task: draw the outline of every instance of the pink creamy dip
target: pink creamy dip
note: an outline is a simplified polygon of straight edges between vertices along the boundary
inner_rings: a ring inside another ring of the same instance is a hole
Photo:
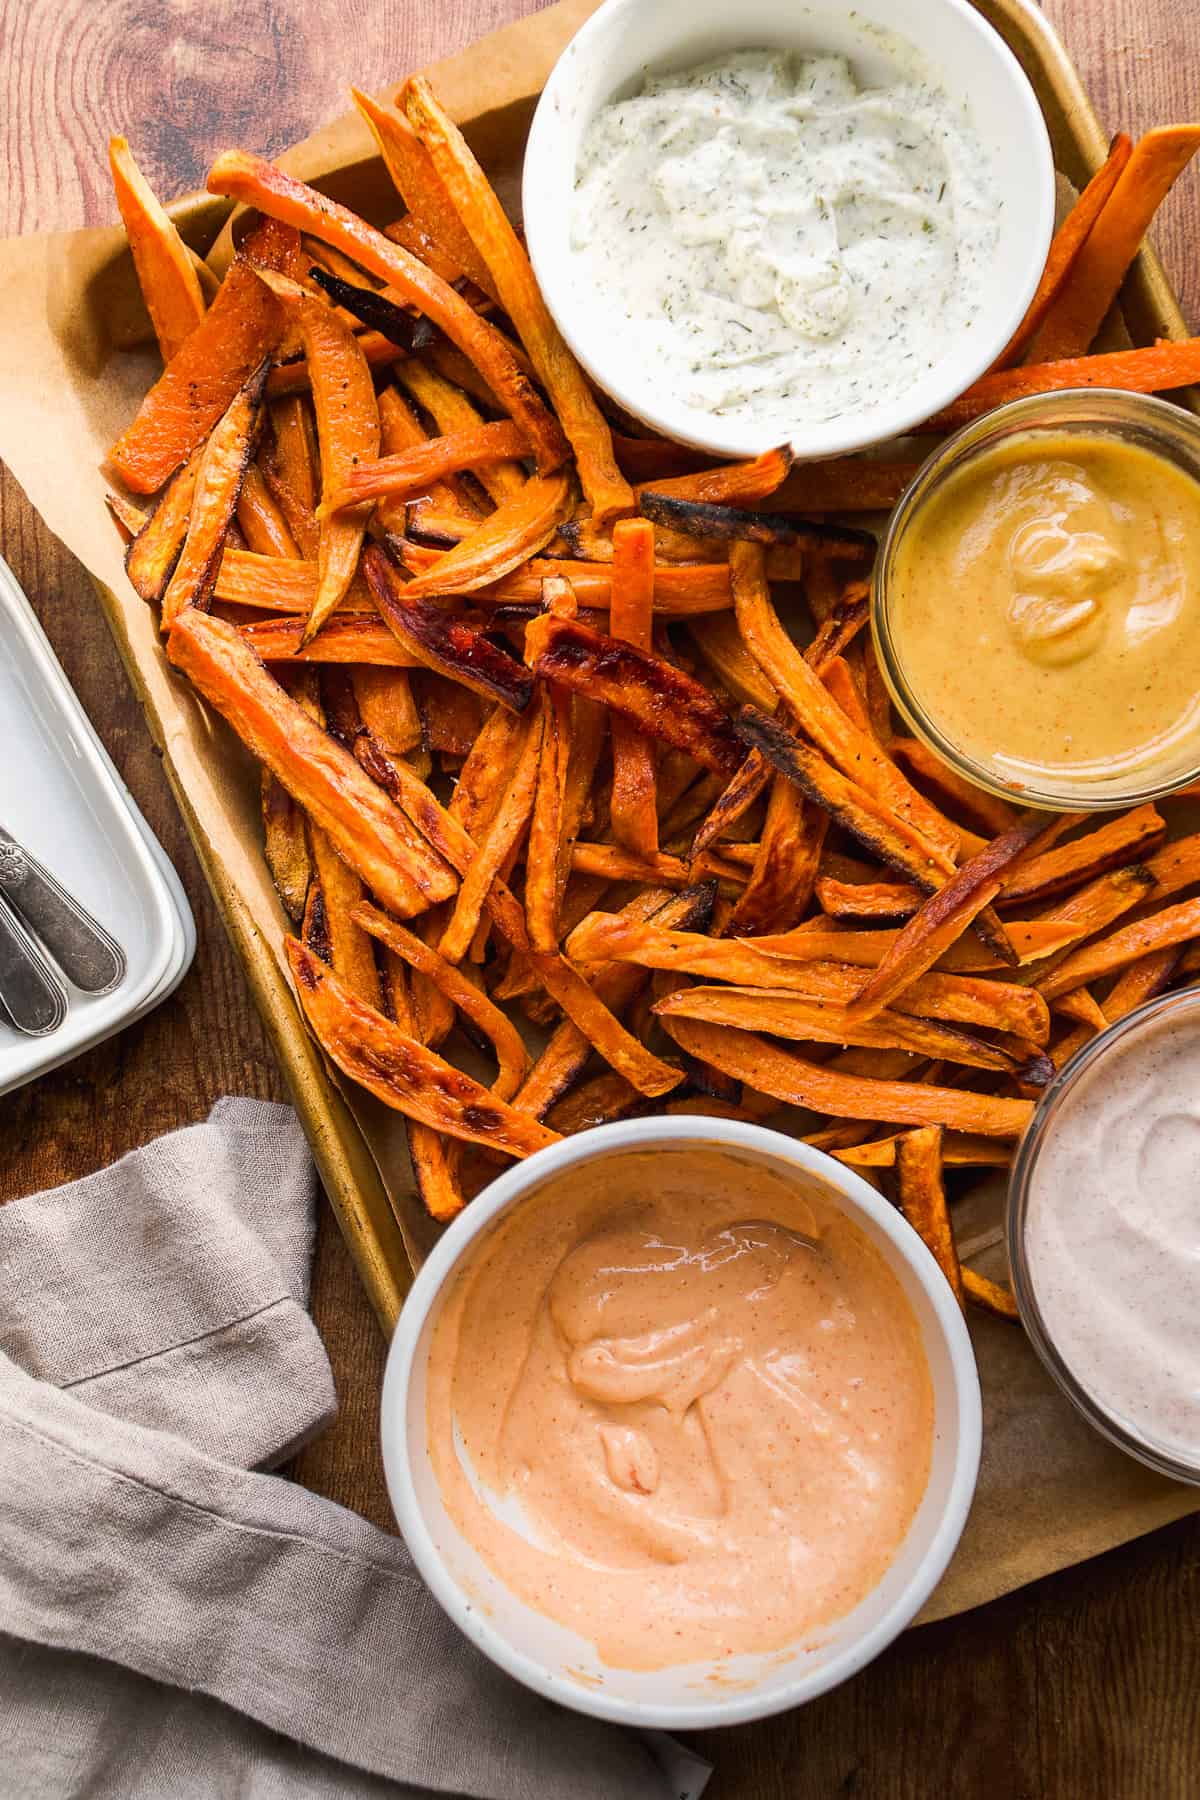
[[[879,1253],[816,1184],[713,1146],[602,1158],[531,1194],[472,1249],[445,1301],[432,1337],[426,1393],[430,1457],[450,1516],[488,1564],[526,1603],[591,1640],[607,1664],[639,1670],[779,1648],[851,1610],[884,1575],[927,1487],[932,1445],[933,1393],[917,1323],[899,1284]],[[512,1523],[514,1498],[528,1535]]]
[[[1074,1377],[1100,1407],[1136,1437],[1188,1464],[1200,1463],[1200,1018],[1170,1013],[1114,1041],[1065,1093],[1040,1145],[1031,1174],[1023,1237],[1027,1270],[1047,1334]]]

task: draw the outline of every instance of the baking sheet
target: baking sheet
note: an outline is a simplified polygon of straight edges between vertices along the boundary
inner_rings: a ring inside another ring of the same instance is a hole
[[[406,1246],[419,1256],[430,1231],[407,1183],[402,1123],[370,1098],[345,1099],[301,1023],[281,969],[283,922],[260,851],[257,777],[248,755],[167,668],[152,617],[125,582],[119,541],[105,512],[98,462],[134,409],[155,369],[152,357],[112,348],[137,339],[140,313],[122,232],[111,229],[0,242],[0,450],[37,509],[92,575],[231,936],[238,950],[359,1270],[385,1330],[393,1324],[410,1276]],[[1200,1507],[1200,1491],[1169,1484],[1115,1451],[1076,1418],[1015,1328],[982,1317],[972,1321],[985,1396],[985,1452],[975,1509],[958,1554],[923,1617],[945,1616],[1111,1547]],[[541,83],[560,49],[594,6],[594,0],[562,0],[561,4],[494,35],[429,72],[508,198],[515,193],[523,136]],[[1103,156],[1107,143],[1061,47],[1039,13],[1021,0],[981,0],[981,9],[1005,36],[1031,75],[1045,110],[1060,167],[1078,185]],[[280,160],[382,221],[393,209],[365,126],[355,114],[333,123]],[[1124,296],[1126,318],[1135,340],[1185,335],[1183,321],[1155,259],[1144,254]],[[190,240],[206,251],[227,217],[224,204],[199,196],[173,208]],[[980,1211],[967,1230],[998,1256],[994,1196],[971,1199]]]

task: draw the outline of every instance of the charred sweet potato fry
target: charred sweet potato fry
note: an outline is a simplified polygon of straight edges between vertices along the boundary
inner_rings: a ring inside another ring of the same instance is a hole
[[[303,811],[274,775],[264,768],[261,778],[261,800],[264,834],[264,853],[278,894],[285,911],[294,923],[299,924],[303,916],[311,875],[312,866]]]
[[[125,136],[115,135],[108,141],[109,162],[118,205],[124,223],[140,287],[165,362],[169,362],[205,314],[205,303],[199,280],[188,249],[137,164]]]
[[[535,670],[539,676],[584,694],[629,718],[643,732],[690,754],[705,767],[731,777],[744,757],[730,718],[705,688],[672,665],[591,630],[575,621],[549,618]]]
[[[670,1019],[663,1022],[680,1047],[758,1090],[784,1102],[836,1117],[918,1125],[935,1124],[983,1135],[1015,1138],[1022,1133],[1033,1114],[1033,1103],[924,1084],[843,1075],[783,1049],[750,1032],[683,1019]]]
[[[338,1068],[389,1106],[449,1135],[521,1158],[558,1140],[554,1134],[527,1114],[516,1110],[391,1023],[380,1012],[363,1002],[325,965],[293,937],[285,941],[289,964],[300,1005],[319,1042]]]
[[[133,422],[110,449],[109,461],[126,485],[139,494],[156,493],[205,438],[263,362],[283,331],[285,319],[283,308],[248,264],[239,259],[230,268],[212,305],[181,346],[143,402]]]
[[[256,445],[267,365],[265,361],[238,392],[209,438],[198,465],[185,537],[161,603],[161,627],[167,632],[185,608],[206,607],[211,597],[229,525],[234,516],[244,477]]]
[[[582,373],[552,319],[539,290],[526,253],[491,186],[463,138],[423,77],[408,80],[401,94],[402,108],[426,150],[459,218],[489,271],[496,295],[511,320],[558,415],[575,456],[580,482],[595,518],[602,523],[634,508],[632,491],[616,466],[610,429]]]
[[[487,700],[498,701],[520,713],[529,703],[533,690],[533,679],[525,668],[476,629],[438,607],[411,596],[416,583],[405,584],[383,548],[372,543],[362,555],[363,572],[382,619],[411,659],[464,685]]]
[[[346,752],[275,682],[232,625],[191,608],[180,615],[168,639],[168,655],[329,837],[337,851],[382,902],[399,917],[408,917],[454,894],[458,882],[449,868]]]
[[[852,1010],[863,1019],[891,1003],[912,981],[932,967],[1000,891],[1005,873],[1044,831],[1044,821],[1037,816],[998,838],[963,866],[938,892],[926,899],[897,936],[889,952],[865,980]]]
[[[901,1136],[898,1144],[896,1162],[900,1210],[924,1241],[942,1270],[961,1307],[965,1307],[962,1274],[942,1178],[942,1128],[938,1125],[928,1125]]]
[[[200,465],[205,453],[205,444],[200,444],[171,479],[155,508],[131,542],[126,552],[125,567],[132,585],[141,598],[151,604],[160,603],[179,556],[188,527]]]
[[[332,245],[400,293],[405,301],[427,315],[479,368],[503,407],[526,433],[540,471],[547,474],[562,464],[569,450],[560,429],[500,335],[451,287],[415,258],[339,204],[285,174],[264,160],[239,151],[228,151],[219,156],[209,173],[208,190],[243,201]]]
[[[637,491],[639,503],[643,494],[649,493],[666,500],[681,500],[729,507],[746,506],[765,499],[776,492],[792,465],[793,457],[790,447],[785,445],[768,451],[748,461],[682,473],[656,482],[646,481],[639,484]],[[668,518],[661,523],[672,523]]]
[[[322,897],[323,924],[327,947],[321,954],[342,982],[360,999],[378,1011],[382,1008],[382,992],[372,942],[355,915],[355,909],[364,902],[364,888],[360,877],[343,861],[325,832],[310,823],[309,838],[313,875]]]

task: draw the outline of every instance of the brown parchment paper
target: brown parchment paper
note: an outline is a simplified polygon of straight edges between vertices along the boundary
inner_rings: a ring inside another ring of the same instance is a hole
[[[146,329],[122,233],[116,228],[0,241],[0,452],[37,510],[92,576],[234,943],[239,951],[343,1229],[385,1330],[394,1323],[414,1262],[427,1250],[431,1231],[412,1192],[401,1121],[367,1096],[343,1094],[303,1028],[282,970],[283,920],[260,851],[257,772],[235,739],[167,668],[151,614],[125,582],[119,539],[106,513],[100,462],[155,373],[156,360],[137,345]],[[984,1458],[974,1510],[960,1549],[923,1619],[950,1615],[1200,1508],[1200,1491],[1172,1485],[1116,1452],[1081,1422],[1049,1381],[1018,1329],[987,1318],[972,1319],[984,1394]],[[533,101],[553,61],[596,0],[564,0],[435,67],[433,78],[507,197],[513,195]],[[1060,167],[1078,183],[1103,153],[1104,138],[1057,40],[1025,0],[979,0],[1031,73],[1047,113]],[[364,125],[350,114],[317,132],[282,160],[382,223],[395,209]],[[1178,310],[1153,258],[1145,258],[1127,297],[1126,312],[1135,339],[1184,334]],[[1003,1261],[999,1228],[1002,1194],[994,1187],[967,1200],[966,1247],[984,1267]],[[198,195],[172,209],[190,242],[220,263],[226,204]]]

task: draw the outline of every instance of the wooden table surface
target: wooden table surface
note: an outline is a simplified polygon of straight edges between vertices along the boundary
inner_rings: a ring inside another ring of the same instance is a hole
[[[954,1620],[909,1633],[865,1674],[809,1708],[772,1722],[710,1735],[703,1744],[717,1764],[710,1800],[818,1800],[828,1796],[1165,1800],[1200,1795],[1200,1518],[1176,1526]],[[0,194],[0,235],[112,221],[104,149],[110,130],[126,130],[158,191],[168,197],[200,185],[210,157],[228,142],[274,153],[345,108],[348,82],[377,88],[537,6],[529,0],[359,0],[349,15],[318,0],[0,0],[6,179]],[[196,1120],[225,1092],[283,1098],[280,1079],[88,582],[3,472],[0,476],[0,550],[26,588],[86,709],[186,886],[200,930],[196,963],[173,1000],[89,1055],[0,1102],[1,1200],[89,1172],[165,1130]],[[1200,72],[1195,0],[1047,0],[1047,10],[1073,53],[1106,127],[1134,130],[1195,114]],[[389,1526],[374,1430],[383,1345],[326,1208],[319,1239],[313,1307],[335,1367],[341,1410],[336,1426],[298,1460],[298,1479]],[[1200,318],[1200,263],[1194,254],[1200,178],[1191,170],[1165,207],[1156,239],[1193,326]]]

